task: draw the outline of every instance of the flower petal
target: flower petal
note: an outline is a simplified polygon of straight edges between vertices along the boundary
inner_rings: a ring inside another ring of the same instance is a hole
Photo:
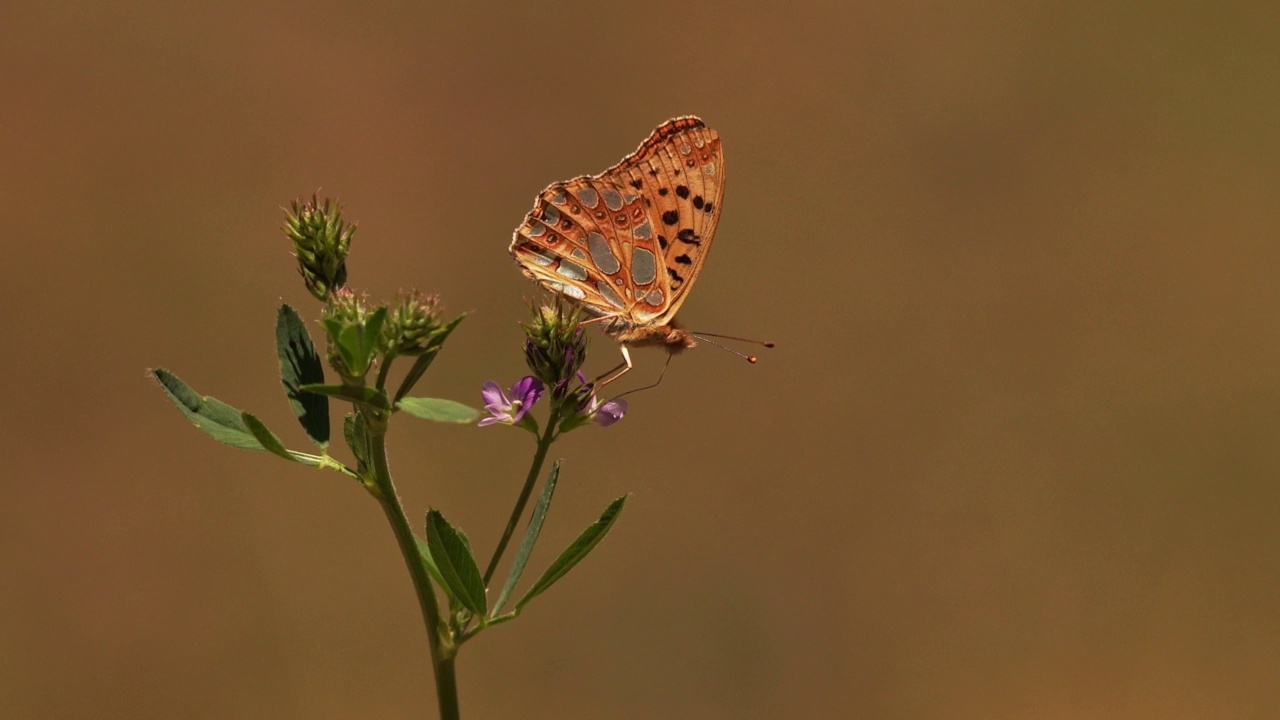
[[[514,384],[511,389],[512,399],[521,401],[526,408],[533,405],[540,397],[544,389],[544,385],[542,381],[534,376],[526,376]]]
[[[509,406],[510,402],[503,392],[501,387],[494,381],[490,380],[483,383],[481,391],[482,397],[486,403],[486,410],[491,406],[500,405],[503,407]]]
[[[600,427],[606,427],[622,419],[625,415],[628,408],[627,401],[623,399],[615,399],[604,403],[591,414],[593,419]]]

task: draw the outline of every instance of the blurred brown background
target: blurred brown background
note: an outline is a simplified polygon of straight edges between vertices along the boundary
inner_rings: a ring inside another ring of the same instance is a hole
[[[521,375],[517,322],[530,289],[506,254],[510,234],[546,183],[610,166],[667,116],[698,113],[724,137],[730,178],[716,250],[681,316],[695,328],[770,337],[780,344],[754,368],[711,348],[678,357],[660,389],[637,396],[623,425],[577,432],[555,448],[567,462],[536,570],[618,493],[635,493],[618,526],[596,554],[520,618],[465,647],[459,666],[464,715],[471,718],[1272,718],[1280,716],[1280,326],[1280,133],[1280,11],[1275,3],[787,3],[774,6],[643,4],[139,3],[12,3],[0,11],[0,187],[5,411],[0,542],[0,718],[402,718],[434,715],[422,627],[399,556],[377,505],[343,478],[217,445],[188,426],[143,373],[168,366],[201,391],[258,413],[296,447],[306,444],[279,392],[271,328],[281,299],[315,316],[278,229],[283,203],[320,187],[360,222],[351,281],[382,298],[410,285],[443,293],[450,310],[473,310],[421,390],[477,403],[481,381]],[[393,432],[395,470],[412,516],[438,505],[488,554],[526,469],[532,443],[519,431],[431,426],[406,419]],[[653,378],[663,356],[644,351],[634,384]],[[614,349],[597,337],[592,367],[612,365]]]

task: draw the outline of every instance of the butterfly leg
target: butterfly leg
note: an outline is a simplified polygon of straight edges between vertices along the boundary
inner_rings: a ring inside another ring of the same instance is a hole
[[[633,368],[633,364],[626,345],[620,345],[621,352],[625,361],[597,378],[596,383],[597,391],[612,382],[623,376]]]

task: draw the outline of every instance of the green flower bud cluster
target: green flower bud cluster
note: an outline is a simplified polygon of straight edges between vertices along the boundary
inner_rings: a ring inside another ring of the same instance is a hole
[[[293,243],[300,273],[310,293],[322,302],[327,301],[336,289],[345,286],[347,274],[345,262],[357,227],[342,220],[340,206],[326,198],[322,204],[314,194],[310,200],[294,200],[286,214],[286,220],[283,230]]]
[[[530,322],[521,326],[526,336],[524,347],[526,361],[532,373],[550,387],[560,386],[572,378],[585,363],[587,347],[586,332],[581,326],[582,311],[575,307],[571,308],[558,299],[553,302],[540,305],[531,305],[532,317]]]
[[[426,353],[432,346],[432,341],[445,330],[445,325],[441,322],[438,296],[425,294],[415,290],[400,293],[388,313],[383,329],[381,350],[386,354],[417,356]]]

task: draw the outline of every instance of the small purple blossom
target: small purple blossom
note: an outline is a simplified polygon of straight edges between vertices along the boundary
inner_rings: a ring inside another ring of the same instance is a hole
[[[510,388],[510,398],[495,381],[488,381],[483,384],[481,394],[486,404],[484,409],[490,413],[490,417],[482,418],[479,422],[479,427],[498,423],[513,424],[518,423],[541,396],[544,390],[543,382],[534,376],[525,376]]]
[[[598,399],[593,398],[588,412],[595,423],[602,427],[606,427],[622,419],[626,414],[628,405],[626,400],[618,398],[599,404]]]

